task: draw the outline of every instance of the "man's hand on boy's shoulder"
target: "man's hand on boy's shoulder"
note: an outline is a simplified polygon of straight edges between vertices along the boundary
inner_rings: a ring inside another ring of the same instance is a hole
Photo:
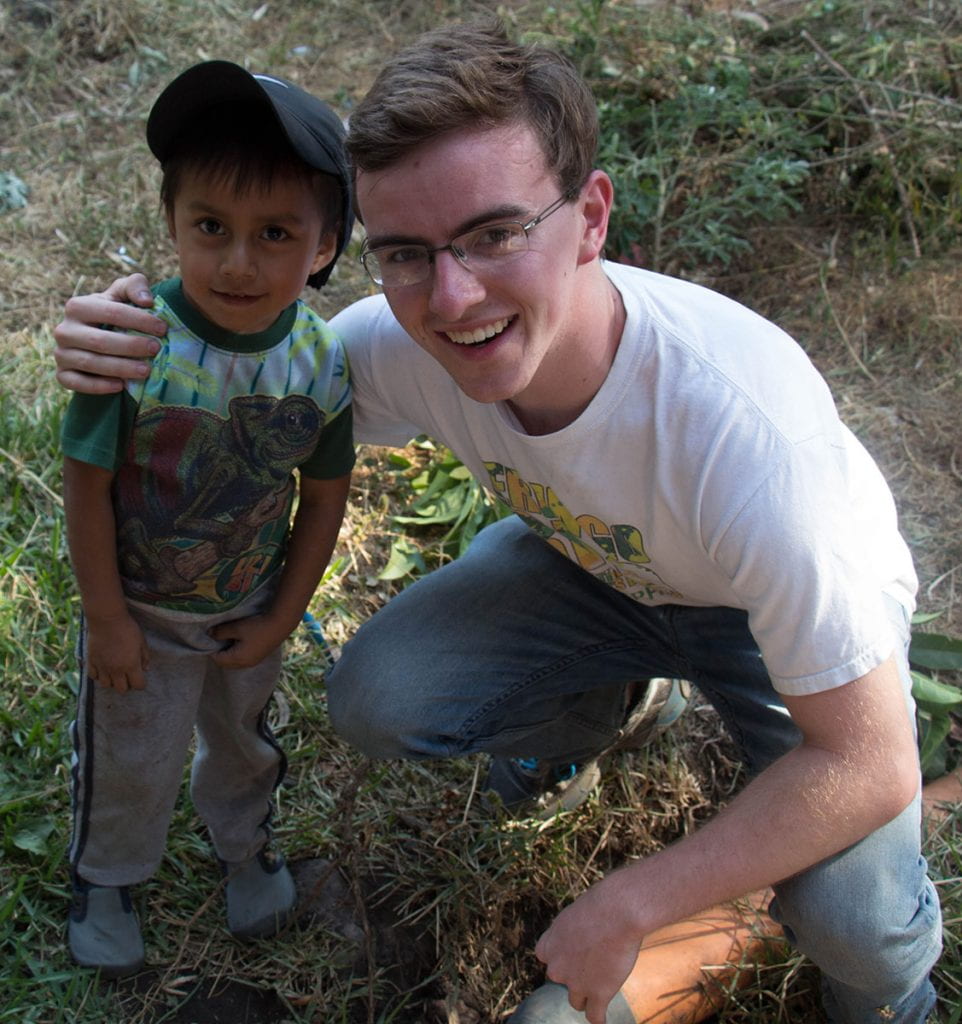
[[[149,312],[154,300],[146,279],[141,273],[115,280],[105,292],[73,297],[66,303],[64,319],[54,328],[57,379],[64,388],[92,394],[107,394],[122,390],[124,379],[139,379],[147,376],[150,369],[148,360],[160,349],[156,338],[166,334],[166,322]]]

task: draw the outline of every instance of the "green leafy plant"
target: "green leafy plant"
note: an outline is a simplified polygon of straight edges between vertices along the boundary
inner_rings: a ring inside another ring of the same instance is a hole
[[[415,496],[406,513],[393,516],[392,523],[419,528],[444,528],[434,546],[436,561],[455,558],[464,552],[481,528],[505,516],[507,509],[492,499],[458,458],[446,448],[436,449],[432,442],[422,438],[418,443],[419,450],[433,453],[426,466],[410,480],[410,488]],[[409,535],[401,535],[393,542],[388,564],[378,577],[387,581],[418,576],[427,571],[428,565],[419,547]],[[414,464],[403,456],[394,454],[391,462],[399,469],[410,469]]]
[[[962,639],[941,634],[915,631],[912,637],[909,655],[912,668],[913,694],[916,703],[919,732],[920,757],[923,775],[927,780],[940,777],[953,766],[953,754],[951,737],[954,715],[962,714],[962,689],[939,679],[934,673],[941,671],[962,672]],[[927,669],[928,673],[918,670]]]

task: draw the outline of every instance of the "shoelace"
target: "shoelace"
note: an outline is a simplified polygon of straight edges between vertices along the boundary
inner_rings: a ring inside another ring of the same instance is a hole
[[[554,771],[555,781],[562,782],[572,779],[577,773],[579,769],[577,764],[573,763],[565,765],[559,765],[555,766]],[[514,763],[523,771],[527,774],[534,775],[538,774],[540,762],[538,758],[534,757],[528,758],[518,758],[514,759]]]

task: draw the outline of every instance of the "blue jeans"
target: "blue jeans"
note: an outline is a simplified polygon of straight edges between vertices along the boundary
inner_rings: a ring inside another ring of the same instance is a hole
[[[797,744],[800,736],[771,683],[741,610],[641,605],[599,581],[559,554],[513,516],[483,530],[465,555],[406,589],[360,628],[328,679],[329,710],[335,730],[370,757],[433,758],[475,753],[584,761],[609,746],[622,723],[628,687],[639,679],[663,675],[691,680],[717,710],[743,753],[749,772],[756,773]],[[904,1024],[922,1024],[936,997],[928,976],[942,948],[939,903],[921,855],[920,797],[895,819],[847,850],[776,886],[771,912],[794,944],[821,967],[826,1011],[835,1024],[866,1024],[889,1020]],[[908,627],[904,610],[892,601],[891,616],[907,645]],[[897,653],[908,702],[910,682],[903,648]]]

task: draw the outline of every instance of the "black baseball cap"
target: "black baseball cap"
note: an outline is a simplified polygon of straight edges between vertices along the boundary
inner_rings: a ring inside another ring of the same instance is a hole
[[[195,117],[209,109],[226,103],[241,104],[248,102],[270,112],[295,151],[309,166],[334,177],[340,186],[342,224],[335,256],[330,263],[307,280],[312,287],[319,288],[326,282],[338,257],[350,238],[354,218],[351,198],[350,173],[344,146],[345,132],[341,120],[325,103],[290,82],[275,76],[252,73],[236,64],[225,61],[210,61],[193,66],[172,81],[154,103],[147,122],[147,143],[162,165],[175,149],[176,141]]]

